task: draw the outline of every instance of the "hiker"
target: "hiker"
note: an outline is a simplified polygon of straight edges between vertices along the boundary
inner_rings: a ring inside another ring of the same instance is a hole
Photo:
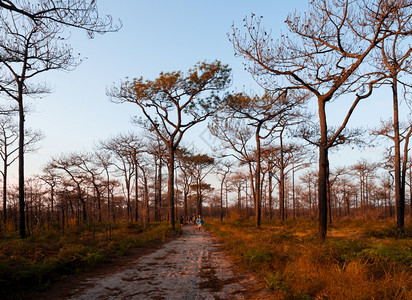
[[[204,225],[204,221],[201,216],[200,214],[196,220],[196,223],[198,227],[199,231],[200,231],[202,226]]]
[[[180,221],[179,219],[180,223],[180,227],[182,227],[184,222],[184,219],[182,215],[180,217]]]

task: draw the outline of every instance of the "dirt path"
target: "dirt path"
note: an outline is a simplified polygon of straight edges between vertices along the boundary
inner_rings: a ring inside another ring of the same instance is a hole
[[[180,237],[166,244],[155,251],[129,262],[127,267],[123,267],[108,274],[87,278],[77,285],[77,289],[71,291],[67,299],[167,299],[268,299],[270,295],[249,275],[235,271],[234,267],[217,242],[209,233],[203,230],[199,232],[193,225],[185,225]]]

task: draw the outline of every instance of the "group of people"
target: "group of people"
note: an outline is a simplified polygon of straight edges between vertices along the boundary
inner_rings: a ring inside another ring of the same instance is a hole
[[[186,216],[186,218],[185,219],[182,215],[180,218],[180,225],[183,226],[184,222],[196,224],[198,228],[198,230],[202,230],[201,229],[204,224],[204,221],[200,214],[197,218],[194,216]]]

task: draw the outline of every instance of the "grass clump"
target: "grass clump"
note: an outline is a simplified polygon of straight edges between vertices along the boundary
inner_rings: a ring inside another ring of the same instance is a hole
[[[235,260],[245,268],[253,272],[259,277],[269,290],[273,291],[274,297],[286,299],[412,299],[412,242],[408,237],[395,234],[391,229],[390,221],[368,221],[363,224],[356,220],[335,223],[330,229],[330,236],[324,241],[318,238],[316,232],[316,223],[309,221],[288,221],[285,225],[278,221],[265,223],[258,229],[249,221],[230,223],[215,222],[211,224],[211,229],[222,242]],[[385,234],[377,236],[377,232]]]

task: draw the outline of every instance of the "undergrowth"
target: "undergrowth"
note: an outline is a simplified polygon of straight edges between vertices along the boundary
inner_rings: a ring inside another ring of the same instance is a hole
[[[152,223],[145,227],[139,223],[121,223],[112,225],[112,232],[110,240],[105,224],[91,224],[81,227],[73,227],[62,236],[59,232],[51,230],[45,231],[22,240],[16,234],[9,234],[0,238],[0,299],[6,299],[12,295],[24,293],[25,290],[34,289],[39,291],[47,289],[57,280],[68,274],[78,273],[95,268],[117,257],[127,255],[132,248],[142,247],[155,240],[163,240],[178,233],[169,229],[168,223]]]
[[[215,220],[209,227],[222,242],[232,256],[234,260],[250,271],[254,272],[273,293],[274,298],[289,299],[412,299],[412,255],[411,226],[407,227],[404,233],[400,233],[392,228],[392,224],[387,221],[347,221],[335,223],[330,227],[329,234],[325,241],[318,238],[316,233],[317,223],[307,220],[299,220],[282,223],[278,221],[264,223],[257,229],[251,221],[237,221],[222,224]]]

